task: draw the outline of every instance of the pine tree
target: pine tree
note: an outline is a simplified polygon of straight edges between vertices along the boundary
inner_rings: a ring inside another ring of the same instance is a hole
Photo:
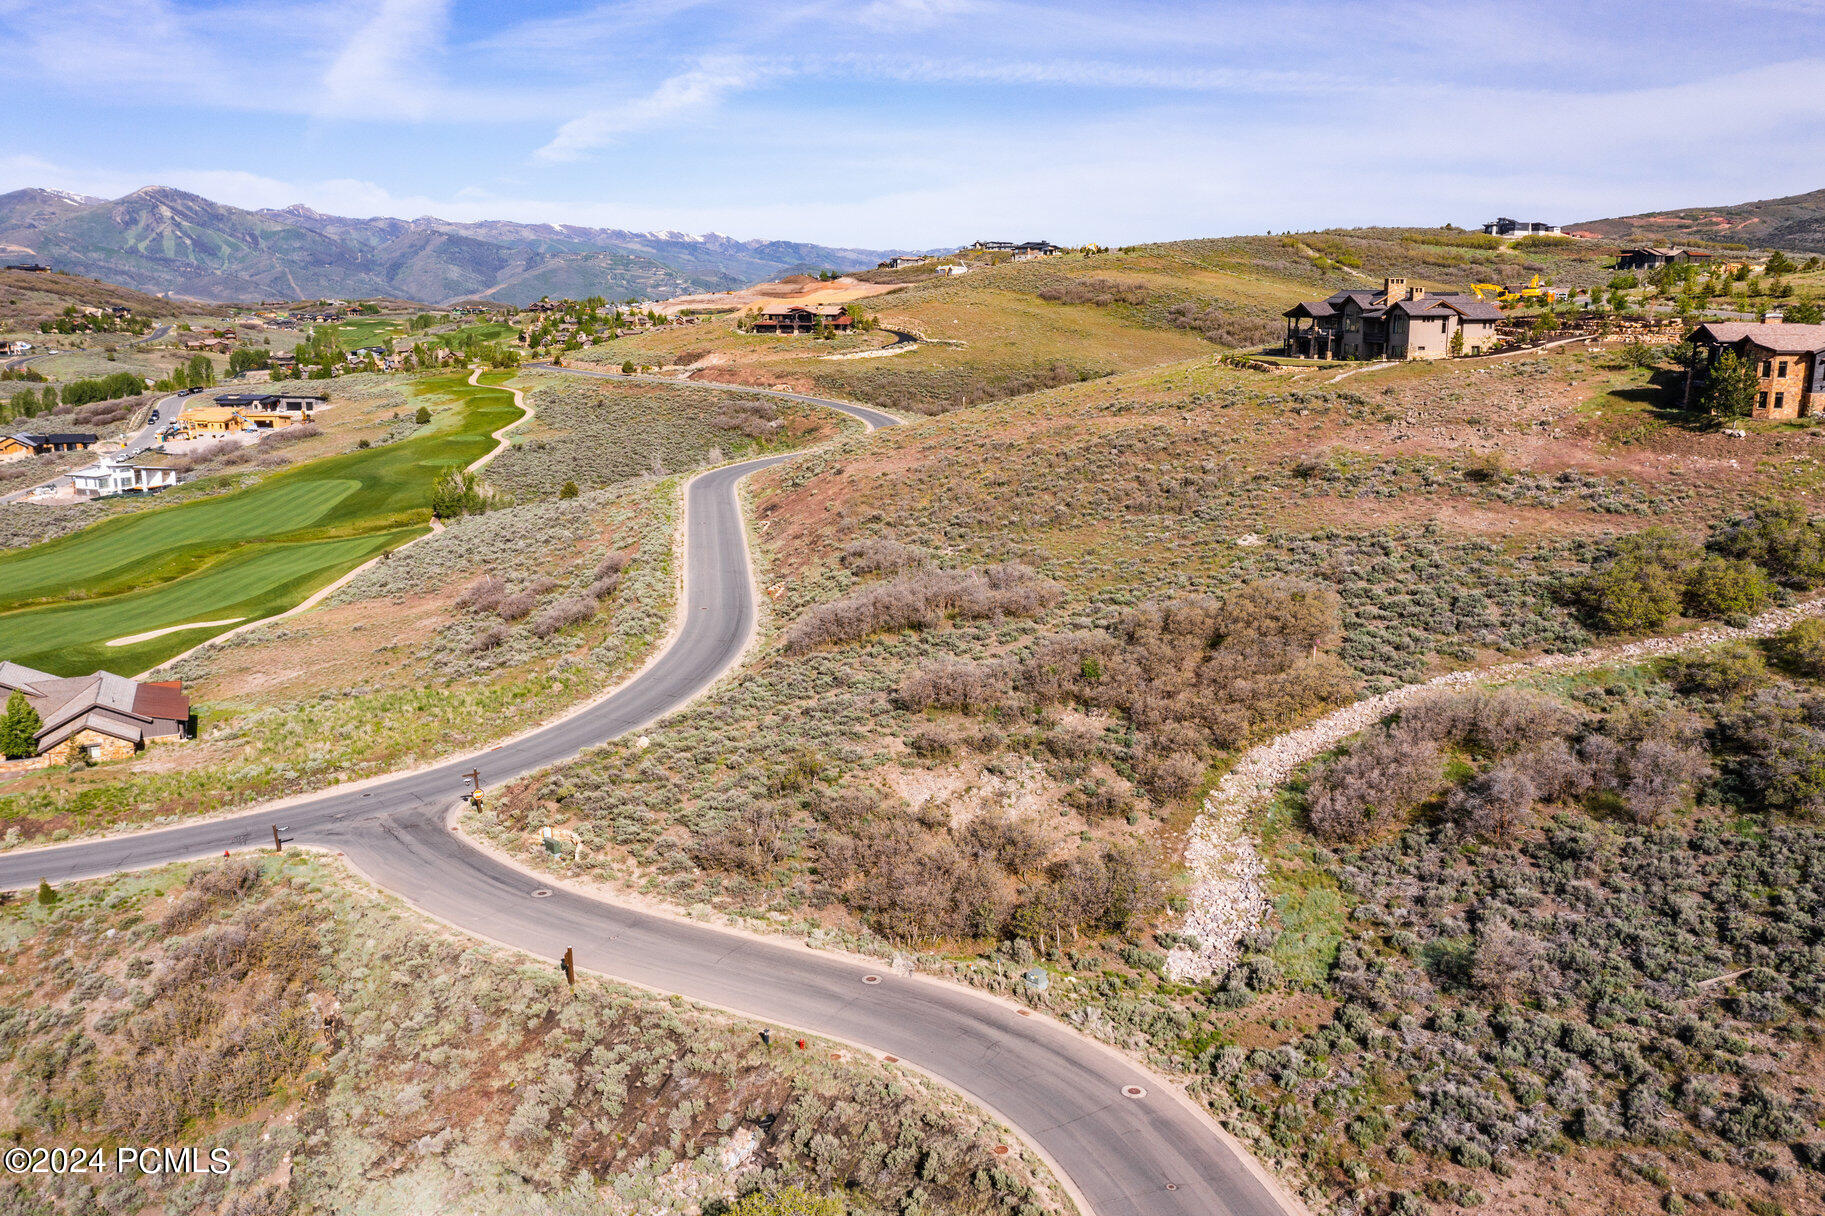
[[[0,752],[6,759],[16,759],[37,755],[36,735],[43,728],[40,716],[19,690],[14,690],[7,701],[4,712],[0,717]]]

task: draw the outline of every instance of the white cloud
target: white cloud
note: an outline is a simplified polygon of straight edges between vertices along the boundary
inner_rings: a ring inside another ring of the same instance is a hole
[[[538,149],[534,156],[545,161],[575,161],[588,152],[609,146],[626,135],[698,117],[716,109],[728,94],[748,87],[757,79],[755,69],[736,57],[719,57],[703,61],[696,69],[668,78],[649,94],[612,107],[591,110],[563,124],[549,143]]]
[[[422,120],[449,103],[429,64],[442,42],[448,19],[448,0],[383,0],[371,16],[352,31],[323,74],[320,88],[305,87],[318,113],[326,116]]]

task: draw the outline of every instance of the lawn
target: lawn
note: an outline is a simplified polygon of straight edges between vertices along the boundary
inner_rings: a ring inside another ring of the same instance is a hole
[[[188,576],[127,594],[25,610],[3,617],[9,635],[8,658],[32,667],[72,674],[103,668],[131,673],[144,670],[188,649],[239,620],[257,619],[285,609],[358,564],[423,532],[423,527],[415,526],[336,539],[246,546]],[[185,629],[131,645],[110,647],[108,641],[190,622],[226,622],[215,626]]]
[[[346,350],[350,350],[385,343],[400,332],[400,327],[395,321],[383,319],[346,320],[332,327],[339,345]]]
[[[509,395],[493,385],[470,386],[457,374],[422,381],[419,391],[454,401],[454,408],[438,409],[430,423],[405,440],[306,463],[232,494],[109,520],[75,534],[0,557],[1,655],[60,671],[90,670],[97,643],[186,620],[268,615],[372,553],[402,542],[426,524],[428,487],[446,467],[466,465],[492,449],[491,433],[519,417]],[[209,635],[188,631],[139,646],[109,651],[114,668],[145,655],[178,653]],[[59,600],[81,599],[83,604],[46,606]]]

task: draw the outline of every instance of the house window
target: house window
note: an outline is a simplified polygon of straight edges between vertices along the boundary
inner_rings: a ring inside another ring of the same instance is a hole
[[[1768,405],[1768,393],[1764,391],[1759,394],[1758,408],[1765,410]]]
[[[1774,409],[1777,413],[1783,407],[1784,393],[1776,392],[1774,395]]]
[[[1772,360],[1764,360],[1762,363],[1760,373],[1763,377],[1770,376],[1772,369]]]
[[[1783,360],[1779,362],[1778,369],[1778,376],[1782,378],[1786,377],[1788,372],[1788,362]]]

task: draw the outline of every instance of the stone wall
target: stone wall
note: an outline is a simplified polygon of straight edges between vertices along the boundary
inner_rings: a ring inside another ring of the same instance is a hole
[[[136,750],[136,745],[132,742],[101,733],[92,729],[84,729],[58,744],[45,753],[46,762],[53,764],[69,764],[82,755],[85,749],[91,745],[98,747],[97,761],[110,761],[130,758]]]

